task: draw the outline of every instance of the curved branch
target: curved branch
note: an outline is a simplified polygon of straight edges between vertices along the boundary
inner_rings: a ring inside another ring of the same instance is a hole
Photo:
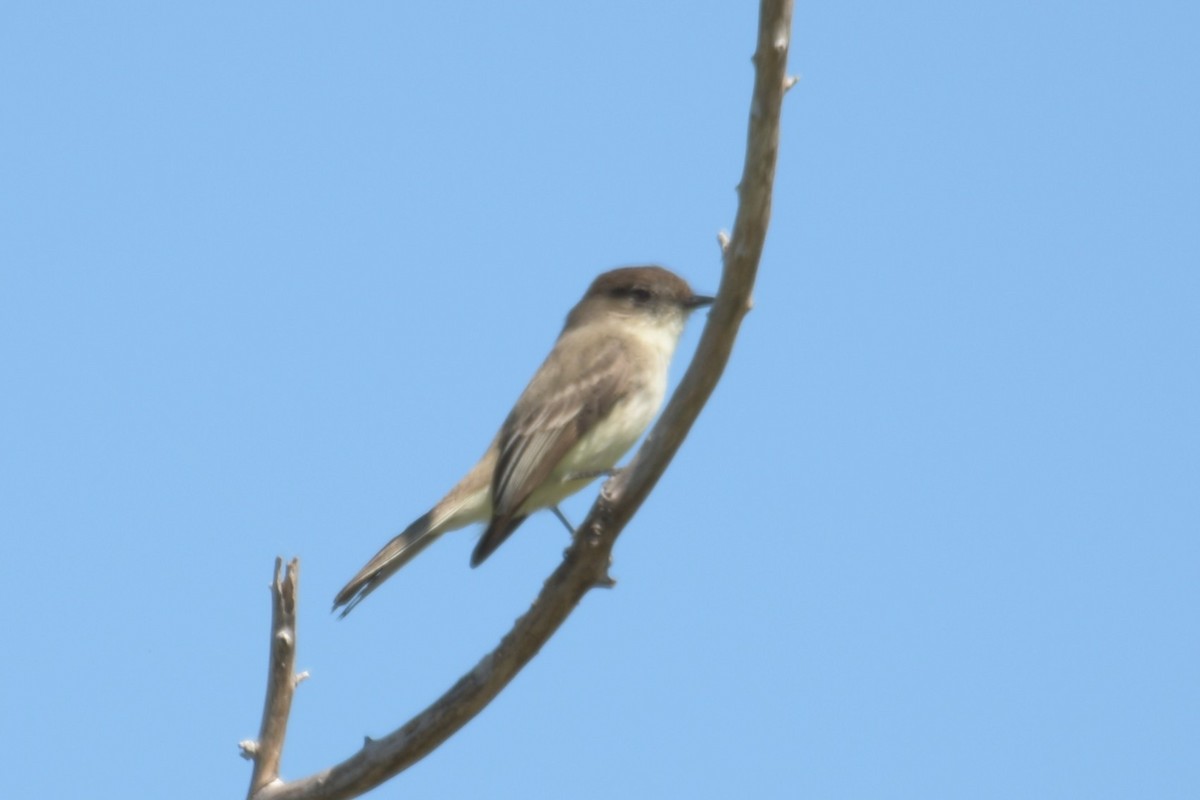
[[[770,219],[774,176],[777,160],[783,95],[794,82],[785,74],[791,27],[792,0],[761,0],[757,48],[753,58],[756,70],[743,175],[738,187],[739,203],[731,238],[721,240],[724,253],[724,268],[720,287],[693,359],[676,392],[629,467],[614,479],[610,488],[613,499],[609,513],[612,527],[610,535],[615,538],[658,481],[717,384],[728,361],[742,320],[752,307],[752,291]],[[594,524],[604,502],[602,495],[583,526]]]
[[[739,187],[739,206],[732,235],[725,247],[725,264],[718,297],[711,311],[695,355],[678,389],[629,467],[606,484],[558,569],[548,578],[532,607],[520,618],[498,646],[438,700],[399,729],[378,740],[367,740],[356,754],[329,769],[291,783],[269,782],[254,795],[254,800],[330,800],[357,796],[375,787],[427,755],[482,710],[535,655],[592,587],[611,585],[607,572],[615,539],[659,480],[717,383],[728,360],[742,319],[751,307],[751,294],[768,226],[777,153],[782,97],[789,84],[785,72],[791,24],[792,0],[762,0],[755,63],[756,71],[744,171]]]

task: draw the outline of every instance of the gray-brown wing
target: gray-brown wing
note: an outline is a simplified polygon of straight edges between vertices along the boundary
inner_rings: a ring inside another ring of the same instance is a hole
[[[519,511],[536,489],[545,482],[565,455],[599,421],[606,417],[629,390],[624,368],[626,355],[619,341],[599,338],[595,344],[579,351],[569,360],[562,357],[562,350],[556,347],[523,394],[501,430],[499,440],[500,451],[493,479],[493,517],[478,544],[472,558],[473,567],[485,559],[507,538],[523,518]]]

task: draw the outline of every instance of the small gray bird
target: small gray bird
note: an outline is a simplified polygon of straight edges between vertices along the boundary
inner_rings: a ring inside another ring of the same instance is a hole
[[[714,302],[712,297],[696,295],[682,278],[656,265],[616,269],[599,275],[570,314],[553,348],[516,403],[483,457],[441,501],[386,544],[336,596],[333,607],[344,616],[395,572],[444,533],[481,520],[488,523],[471,557],[471,567],[483,562],[534,510],[553,506],[612,469],[649,426],[665,397],[669,364],[690,311]]]

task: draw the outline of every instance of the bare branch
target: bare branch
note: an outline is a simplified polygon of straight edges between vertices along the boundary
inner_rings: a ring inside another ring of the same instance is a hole
[[[295,686],[308,675],[297,676],[294,671],[296,648],[296,595],[299,563],[297,559],[290,560],[284,574],[282,558],[276,558],[273,581],[271,585],[272,601],[271,642],[267,690],[258,742],[241,742],[242,755],[255,761],[248,797],[253,798],[266,786],[278,780],[279,768]]]
[[[282,800],[351,798],[368,791],[427,755],[485,707],[539,650],[566,618],[585,593],[602,578],[607,558],[597,559],[592,553],[583,558],[577,545],[567,551],[564,561],[547,581],[534,605],[515,625],[498,646],[431,706],[397,730],[378,740],[368,739],[355,755],[335,767],[294,782],[267,784],[254,800]]]
[[[757,69],[748,130],[748,141],[742,180],[739,184],[739,205],[732,234],[727,241],[719,237],[724,257],[724,269],[720,288],[695,354],[678,389],[628,469],[613,478],[583,524],[583,530],[598,529],[598,539],[615,538],[657,483],[721,377],[743,318],[752,306],[752,290],[770,219],[772,192],[779,142],[782,101],[786,88],[786,66],[791,26],[792,0],[761,0],[757,48],[753,60]],[[603,520],[607,526],[596,528]]]
[[[723,243],[724,269],[720,289],[695,355],[679,388],[629,467],[606,483],[558,568],[545,583],[536,601],[495,649],[426,710],[380,740],[367,740],[359,751],[345,761],[319,773],[290,783],[258,781],[264,758],[257,761],[254,800],[338,800],[363,794],[427,755],[483,709],[536,654],[591,588],[612,585],[607,572],[615,539],[660,478],[717,383],[728,360],[740,323],[751,306],[751,295],[770,217],[772,187],[778,148],[781,105],[787,83],[785,71],[791,24],[792,0],[762,0],[756,56],[756,76],[750,115],[746,160],[739,190],[739,206],[732,235]],[[267,742],[267,712],[261,742]]]

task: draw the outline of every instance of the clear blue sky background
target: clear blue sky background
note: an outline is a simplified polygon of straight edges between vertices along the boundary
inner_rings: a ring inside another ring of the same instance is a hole
[[[300,666],[312,673],[295,704],[283,771],[295,778],[339,760],[425,706],[498,641],[559,559],[567,537],[550,514],[534,518],[480,570],[467,569],[473,531],[445,538],[341,623],[327,613],[332,595],[387,538],[424,511],[477,458],[593,275],[616,264],[661,261],[707,291],[719,282],[717,231],[731,224],[743,154],[757,8],[749,2],[594,4],[9,2],[0,13],[0,525],[0,748],[6,798],[240,797],[250,773],[235,744],[256,734],[265,678],[269,576],[277,553],[302,558]],[[727,374],[680,454],[616,548],[616,591],[593,593],[512,687],[445,747],[375,794],[380,797],[613,798],[1195,798],[1200,784],[1200,106],[1197,5],[1185,2],[916,3],[799,4],[775,209],[755,300]],[[704,318],[696,319],[682,345],[689,356]],[[567,504],[579,519],[593,493]]]

